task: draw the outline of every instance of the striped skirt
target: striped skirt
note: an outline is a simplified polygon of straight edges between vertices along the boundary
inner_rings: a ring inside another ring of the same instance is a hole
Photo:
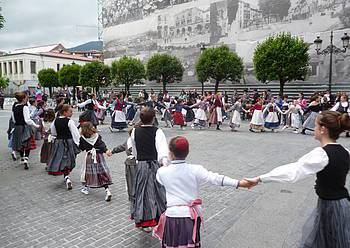
[[[28,125],[18,125],[17,127],[16,125],[12,134],[12,149],[15,151],[32,150],[36,149],[36,143],[34,137],[34,131],[32,127]]]
[[[188,217],[177,218],[171,217],[166,217],[166,221],[165,224],[163,237],[162,242],[162,248],[184,248],[186,247],[197,248],[201,247],[200,238],[200,232],[201,220],[199,217],[197,221],[197,226],[196,239],[193,243],[192,237],[194,225],[194,220]]]
[[[85,185],[87,185],[92,188],[98,188],[103,187],[107,185],[111,185],[112,184],[112,180],[109,169],[102,153],[97,153],[96,157],[97,163],[94,163],[94,162],[90,153],[86,155],[86,164],[82,171],[81,180]]]
[[[350,199],[332,200],[326,200],[318,199],[318,203],[316,208],[306,223],[303,228],[302,248],[350,248]]]
[[[162,185],[157,182],[156,177],[156,173],[159,168],[159,163],[156,161],[138,161],[135,174],[134,185],[132,209],[131,217],[135,222],[136,227],[152,227],[157,225],[160,217],[162,213],[166,210],[166,198],[165,189]]]

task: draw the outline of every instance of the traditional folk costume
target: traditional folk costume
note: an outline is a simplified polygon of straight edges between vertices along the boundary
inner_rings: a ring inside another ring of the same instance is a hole
[[[80,108],[86,107],[86,109],[79,117],[79,123],[82,124],[86,122],[91,122],[96,128],[99,124],[99,121],[97,116],[95,110],[100,109],[106,109],[105,107],[100,105],[97,100],[91,99],[89,99],[84,102],[77,105]]]
[[[196,108],[197,106],[197,110],[195,114],[195,120],[193,124],[193,127],[199,127],[200,129],[206,127],[207,117],[206,111],[207,111],[209,104],[207,101],[199,101],[199,102],[191,106],[191,108]]]
[[[302,126],[302,120],[301,116],[303,115],[303,111],[300,105],[298,104],[296,105],[290,105],[290,106],[287,112],[285,112],[286,115],[290,115],[291,125],[291,127],[295,129],[296,132],[299,132],[296,130],[299,130]]]
[[[350,115],[350,113],[349,102],[347,101],[345,102],[337,102],[331,110],[334,111],[336,111],[340,113],[346,113]],[[349,132],[346,132],[346,137],[350,137],[350,136]]]
[[[229,123],[230,128],[231,126],[231,131],[235,131],[237,127],[238,128],[239,128],[241,124],[241,112],[245,111],[244,110],[241,102],[237,101],[227,112],[229,112],[233,111],[233,113]]]
[[[34,134],[35,140],[40,140],[42,139],[43,129],[42,119],[45,111],[44,110],[41,106],[39,108],[39,106],[32,110],[32,112],[30,114],[31,119],[35,122],[35,124],[39,125],[40,127],[34,131]]]
[[[111,128],[114,129],[122,130],[126,128],[127,128],[126,117],[124,111],[123,113],[123,108],[126,106],[123,100],[123,102],[122,102],[118,99],[116,99],[113,105],[114,105],[114,111],[112,115],[112,117]]]
[[[112,151],[113,154],[118,153],[125,151],[127,156],[126,160],[125,161],[125,174],[127,190],[128,194],[128,198],[131,203],[134,201],[134,183],[136,172],[136,168],[137,164],[136,163],[136,159],[132,154],[132,142],[131,138],[128,138],[128,139],[125,143],[114,148]]]
[[[100,135],[96,133],[96,134],[89,138],[82,136],[80,139],[79,147],[81,151],[86,151],[85,163],[82,167],[81,176],[81,183],[85,186],[82,190],[83,193],[88,194],[90,188],[99,188],[104,187],[106,191],[106,196],[105,200],[110,201],[112,196],[109,190],[108,185],[112,185],[112,181],[109,169],[107,165],[103,154],[107,152],[107,148]]]
[[[283,113],[282,115],[281,113],[281,125],[284,126],[288,126],[290,123],[289,114],[287,114],[285,113],[289,110],[289,106],[290,106],[288,102],[287,101],[283,101],[282,104],[281,109]]]
[[[49,175],[64,175],[68,189],[71,189],[71,182],[69,186],[68,176],[73,169],[75,168],[76,164],[76,156],[79,152],[78,146],[80,139],[80,135],[78,130],[73,120],[63,116],[60,116],[52,123],[51,128],[51,136],[55,137],[52,148],[52,152],[49,161],[47,170]]]
[[[182,111],[184,108],[184,106],[182,104],[176,103],[174,107],[173,106],[174,111],[173,115],[174,125],[179,125],[181,127],[185,126],[185,121],[184,117],[182,113]]]
[[[131,134],[132,146],[132,154],[136,157],[137,163],[135,179],[134,193],[131,218],[135,221],[136,227],[143,227],[143,228],[156,226],[161,215],[166,210],[165,190],[163,186],[156,181],[156,172],[160,167],[160,163],[165,164],[167,163],[168,147],[165,136],[162,130],[152,125],[141,125],[143,126],[133,129]]]
[[[47,165],[50,159],[50,155],[52,154],[52,144],[51,128],[52,122],[44,122],[43,127],[44,130],[43,135],[44,142],[42,145],[40,155],[40,161],[41,163],[45,163]]]
[[[107,102],[103,101],[99,101],[99,105],[105,107],[100,109],[101,108],[97,108],[96,110],[96,116],[101,124],[103,124],[106,114],[107,104]]]
[[[174,123],[173,117],[171,111],[172,108],[169,106],[171,106],[170,102],[164,102],[164,105],[159,105],[163,107],[161,108],[162,114],[162,118],[164,121],[166,125],[166,127],[169,127],[169,122],[170,124],[170,126],[173,127]]]
[[[218,97],[216,97],[213,104],[211,108],[211,113],[209,121],[209,126],[212,124],[217,124],[217,129],[219,129],[219,127],[222,123],[223,119],[222,112],[223,105],[221,101]]]
[[[319,197],[317,206],[303,228],[302,248],[350,248],[350,197],[345,185],[346,181],[346,177],[349,171],[350,156],[349,151],[336,142],[325,146],[316,148],[302,157],[295,163],[288,164],[277,168],[266,174],[260,176],[261,182],[289,182],[293,183],[301,180],[309,176],[316,174],[316,193]]]
[[[125,100],[127,112],[126,113],[126,119],[129,123],[130,122],[133,120],[137,110],[134,103],[132,102],[126,102]]]
[[[264,119],[262,110],[263,106],[261,104],[257,103],[250,109],[254,112],[253,113],[252,118],[250,124],[250,129],[251,131],[254,129],[259,131],[263,131],[264,129]]]
[[[308,118],[307,118],[303,124],[303,129],[307,130],[314,131],[315,127],[315,121],[320,112],[321,110],[322,112],[322,106],[319,104],[315,105],[314,101],[313,103],[312,102],[308,107],[308,111],[311,111],[311,113]],[[305,112],[306,114],[306,111]]]
[[[267,104],[263,112],[263,116],[267,111],[267,115],[265,119],[264,124],[265,128],[270,129],[273,131],[276,129],[278,129],[280,125],[280,123],[277,112],[281,114],[283,114],[283,113],[275,103],[271,103]]]
[[[174,160],[170,165],[162,167],[158,169],[156,178],[159,183],[164,186],[166,191],[167,209],[160,219],[159,224],[154,231],[154,235],[162,241],[162,248],[201,247],[200,232],[200,228],[202,220],[201,209],[202,200],[199,199],[199,189],[201,185],[206,184],[237,187],[238,181],[222,175],[208,171],[203,166],[199,165],[188,164],[183,160]]]
[[[12,150],[20,153],[21,159],[21,163],[25,163],[25,169],[28,169],[28,163],[30,151],[36,149],[36,144],[34,136],[34,132],[33,127],[37,128],[37,126],[33,120],[31,120],[28,106],[24,104],[16,104],[13,108],[12,115],[12,119],[14,123],[14,129],[12,133]]]

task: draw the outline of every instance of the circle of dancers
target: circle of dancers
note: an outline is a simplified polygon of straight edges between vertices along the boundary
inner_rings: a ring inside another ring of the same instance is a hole
[[[271,182],[286,183],[295,183],[312,175],[316,175],[315,191],[318,196],[318,203],[313,213],[305,224],[301,247],[334,248],[350,248],[350,196],[345,186],[350,162],[350,152],[336,141],[344,131],[349,138],[350,122],[348,96],[342,92],[333,97],[329,92],[314,94],[308,102],[301,92],[298,98],[289,100],[288,96],[274,97],[266,90],[261,96],[255,89],[251,97],[246,91],[240,96],[235,92],[231,98],[225,94],[216,94],[208,93],[203,96],[198,95],[195,90],[190,92],[183,91],[178,97],[172,97],[166,91],[157,95],[152,91],[149,95],[144,89],[136,99],[122,92],[115,94],[104,93],[101,97],[93,94],[75,106],[84,112],[79,116],[78,126],[72,119],[73,109],[66,97],[58,97],[55,109],[47,107],[47,101],[40,96],[30,99],[27,92],[16,92],[9,125],[8,136],[12,159],[17,160],[18,153],[25,170],[30,169],[30,151],[36,149],[36,140],[44,139],[40,154],[40,162],[45,164],[47,173],[54,176],[63,176],[63,181],[67,190],[71,190],[74,184],[69,176],[75,168],[77,154],[84,152],[85,160],[80,173],[81,193],[88,195],[93,188],[104,188],[106,202],[112,201],[112,194],[109,187],[112,183],[112,177],[104,156],[111,156],[122,152],[126,152],[125,169],[128,197],[130,204],[130,215],[136,227],[148,232],[161,241],[161,247],[201,247],[200,229],[203,222],[199,190],[202,184],[249,189],[258,185]],[[194,129],[214,128],[220,131],[223,122],[227,120],[231,131],[236,132],[241,126],[242,119],[249,121],[249,131],[256,133],[281,131],[291,128],[295,133],[306,134],[306,131],[313,131],[315,139],[320,142],[320,146],[307,153],[295,162],[278,167],[262,175],[239,180],[207,170],[201,165],[187,163],[186,159],[190,151],[190,145],[186,137],[180,135],[172,138],[168,144],[163,131],[159,126],[158,118],[164,122],[166,128],[177,126],[181,131],[189,126]],[[123,143],[113,148],[108,148],[99,132],[98,126],[103,123],[108,113],[111,117],[111,132],[123,130],[132,125],[128,139]]]

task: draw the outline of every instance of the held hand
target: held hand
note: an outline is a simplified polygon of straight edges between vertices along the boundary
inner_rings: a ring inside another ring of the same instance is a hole
[[[112,151],[111,150],[107,150],[106,155],[109,157],[113,156],[112,155]]]
[[[255,177],[253,178],[244,178],[244,180],[249,182],[255,186],[260,182],[261,182],[261,181],[260,177]]]
[[[249,181],[245,179],[243,179],[239,181],[239,187],[243,188],[247,188],[250,189],[255,186],[257,185],[257,183]]]

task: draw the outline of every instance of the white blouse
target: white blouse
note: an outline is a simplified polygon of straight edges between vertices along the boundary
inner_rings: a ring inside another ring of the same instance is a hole
[[[238,180],[209,171],[200,165],[188,164],[182,160],[172,161],[170,165],[159,168],[156,175],[157,181],[165,187],[166,191],[167,207],[166,216],[171,217],[191,217],[189,207],[185,206],[177,206],[180,205],[187,205],[192,201],[199,198],[199,190],[201,185],[208,184],[222,186],[231,186],[236,188],[238,184]],[[197,209],[201,212],[201,208],[198,205]]]
[[[331,109],[331,111],[337,111],[341,103],[341,106],[345,108],[349,106],[349,103],[347,102],[337,102]],[[347,112],[350,114],[350,108],[348,108]]]
[[[325,168],[329,164],[329,159],[327,154],[325,150],[321,147],[317,147],[310,152],[300,158],[297,162],[288,164],[278,167],[274,169],[268,173],[260,176],[261,182],[276,182],[293,183],[299,181],[308,177],[314,175]]]
[[[79,146],[80,140],[81,135],[80,134],[78,129],[73,120],[69,120],[68,125],[70,131],[72,135],[72,138],[75,144]],[[57,136],[57,132],[55,126],[55,121],[53,121],[51,125],[51,134],[54,138],[55,137]],[[66,118],[63,116],[61,116],[57,118]]]
[[[102,109],[106,109],[106,107],[105,106],[101,106],[97,100],[91,99],[89,99],[84,102],[77,105],[79,106],[77,107],[82,108],[91,103],[92,103],[96,106],[98,107],[96,108]]]
[[[40,126],[38,125],[31,119],[30,115],[30,111],[28,106],[26,105],[24,105],[23,110],[23,114],[25,122],[28,125],[33,126],[37,128]],[[14,112],[12,112],[12,119],[15,124]]]
[[[158,155],[158,159],[157,157],[158,162],[164,165],[166,165],[168,162],[168,155],[169,151],[168,150],[168,146],[165,135],[164,134],[162,130],[158,128],[156,132],[155,142],[156,146],[157,153]],[[131,136],[132,148],[132,153],[135,158],[137,158],[137,153],[135,139],[135,129],[133,129],[130,138]]]

